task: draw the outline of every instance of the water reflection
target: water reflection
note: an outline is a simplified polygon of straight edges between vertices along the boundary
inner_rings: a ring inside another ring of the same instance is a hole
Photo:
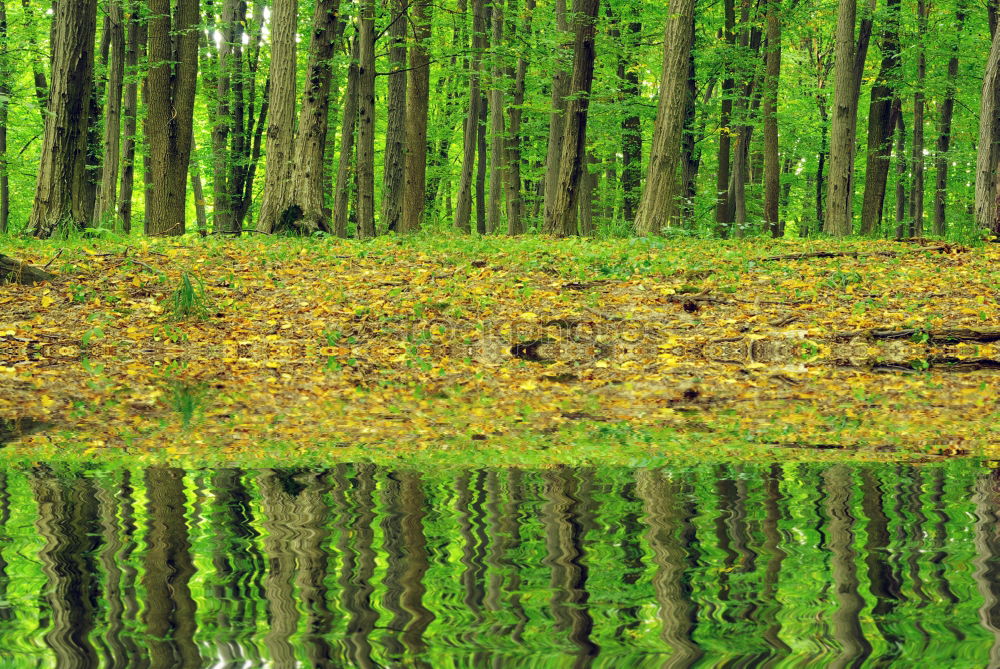
[[[161,467],[111,471],[44,467],[0,472],[0,664],[5,667],[492,666],[660,667],[817,665],[1000,666],[1000,482],[986,464],[962,461],[932,466],[819,464],[713,465],[656,469],[555,468],[550,470],[393,471],[366,464],[332,466],[326,469],[194,470]]]

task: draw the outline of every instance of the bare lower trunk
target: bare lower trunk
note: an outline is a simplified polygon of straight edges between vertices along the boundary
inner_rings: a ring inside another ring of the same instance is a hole
[[[524,206],[521,173],[521,107],[524,103],[527,60],[523,52],[518,59],[514,79],[513,103],[509,109],[510,126],[507,147],[509,169],[507,183],[507,218],[509,235],[517,235],[524,232]],[[536,4],[535,0],[526,0],[523,32],[526,40],[530,42],[531,32],[531,22]],[[510,38],[513,42],[514,35]]]
[[[997,98],[1000,93],[1000,31],[996,31],[993,36],[991,48],[984,75],[980,105],[980,122],[977,158],[975,208],[975,216],[977,224],[984,229],[998,233],[1000,226],[998,222],[995,195],[996,166],[993,162],[996,150],[993,144],[997,135],[998,115],[999,111]]]
[[[504,16],[502,0],[494,0],[492,7],[492,32],[491,73],[492,81],[489,94],[490,144],[490,170],[486,228],[489,233],[495,233],[501,226],[501,213],[505,179],[508,173],[505,134],[505,113],[503,83]]]
[[[99,194],[94,217],[96,222],[102,222],[114,216],[117,202],[117,182],[120,158],[121,122],[125,59],[125,19],[120,0],[111,0],[108,4],[108,20],[106,24],[109,43],[109,66],[107,92],[107,109],[103,139],[103,162]]]
[[[764,220],[773,238],[782,235],[779,220],[779,199],[780,177],[778,137],[777,103],[781,56],[781,29],[778,0],[767,0],[767,40],[765,57],[766,63],[766,72],[763,99],[764,133],[764,179],[765,183],[764,212]]]
[[[370,238],[376,235],[374,212],[374,136],[375,90],[375,9],[374,0],[362,0],[360,9],[359,56],[359,102],[357,162],[356,182],[358,189],[357,199],[358,233],[359,238]]]
[[[941,105],[938,129],[938,136],[935,161],[936,171],[934,216],[934,234],[943,236],[946,231],[946,208],[948,184],[948,152],[950,148],[952,128],[958,72],[959,39],[965,20],[965,8],[961,4],[956,11],[956,23],[957,33],[951,56],[948,63],[948,73],[945,97]]]
[[[897,115],[895,128],[896,136],[895,152],[897,180],[896,185],[895,220],[896,225],[895,235],[898,240],[904,236],[907,211],[906,175],[908,170],[905,149],[905,125],[901,109]]]
[[[692,25],[695,0],[679,0],[678,4],[674,6],[665,30],[663,65],[660,87],[660,96],[645,187],[636,216],[636,232],[641,235],[656,235],[663,226],[670,225],[676,189],[676,176],[684,114],[684,96],[689,66],[689,53],[693,42]]]
[[[481,89],[481,66],[482,53],[485,48],[486,10],[483,0],[473,0],[472,6],[473,18],[473,45],[470,63],[469,91],[468,104],[463,131],[463,148],[459,186],[454,214],[454,227],[461,231],[467,232],[471,231],[471,218],[476,151],[478,144],[479,126],[483,103]]]
[[[348,71],[341,134],[340,150],[334,202],[334,234],[342,238],[346,237],[351,187],[351,166],[354,155],[355,129],[357,124],[359,68],[357,62],[358,52],[358,38],[352,39],[352,61]]]
[[[853,188],[853,169],[855,142],[856,102],[852,92],[855,51],[854,35],[856,10],[856,0],[839,0],[836,34],[835,75],[833,114],[829,156],[829,173],[824,233],[839,236],[846,236],[852,232]]]
[[[407,92],[406,51],[406,33],[408,0],[393,0],[391,4],[391,15],[388,35],[390,40],[388,70],[387,126],[385,144],[381,219],[380,224],[382,229],[396,231],[401,225],[404,190],[404,174],[407,139],[405,135],[406,129]]]
[[[566,96],[569,90],[570,74],[565,68],[563,62],[565,52],[573,43],[566,38],[569,27],[566,17],[566,0],[555,0],[557,34],[564,39],[556,56],[555,70],[553,74],[551,97],[552,110],[550,114],[544,185],[544,204],[545,214],[544,231],[548,234],[560,234],[560,230],[548,226],[557,224],[552,212],[557,194],[560,163],[562,155],[563,134],[565,127],[564,113],[566,106]]]
[[[80,227],[89,222],[84,209],[84,194],[88,179],[86,168],[88,108],[92,83],[94,56],[94,37],[96,29],[96,0],[59,3],[53,19],[54,34],[52,68],[52,93],[47,111],[43,143],[33,206],[28,227],[30,233],[39,237],[49,237],[57,226],[64,224]]]
[[[430,57],[428,42],[431,36],[431,13],[433,6],[428,0],[420,0],[413,5],[413,21],[414,37],[410,52],[410,68],[408,76],[406,119],[406,162],[403,212],[400,227],[400,232],[415,232],[421,228],[426,200],[426,186],[427,146]]]
[[[138,100],[138,64],[141,56],[145,57],[146,32],[145,21],[140,20],[140,7],[133,6],[129,15],[129,19],[125,60],[125,72],[128,76],[128,82],[125,87],[124,98],[124,119],[123,138],[124,142],[122,158],[120,197],[118,213],[123,231],[127,233],[131,230],[132,214],[132,200],[134,187]]]

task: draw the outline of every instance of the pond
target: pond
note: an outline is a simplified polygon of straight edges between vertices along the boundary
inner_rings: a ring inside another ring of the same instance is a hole
[[[936,464],[705,464],[654,469],[594,468],[398,471],[367,464],[337,465],[322,469],[95,469],[41,466],[0,471],[0,664],[5,667],[240,667],[519,666],[560,667],[814,666],[983,666],[1000,662],[1000,480],[989,463],[965,460]]]

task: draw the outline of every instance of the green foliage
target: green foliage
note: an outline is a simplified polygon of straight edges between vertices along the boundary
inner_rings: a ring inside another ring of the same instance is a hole
[[[177,287],[169,298],[169,302],[173,317],[178,320],[190,317],[203,318],[208,315],[208,302],[205,293],[203,281],[184,271],[181,276]]]

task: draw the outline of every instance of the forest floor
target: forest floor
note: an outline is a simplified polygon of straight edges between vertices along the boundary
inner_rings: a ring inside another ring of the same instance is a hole
[[[3,252],[57,274],[51,283],[0,286],[0,457],[7,459],[137,460],[211,463],[369,459],[444,464],[652,463],[671,458],[887,459],[930,460],[964,455],[1000,457],[1000,244],[970,248],[938,242],[621,240],[388,237],[366,242],[253,236],[237,240],[210,238],[49,241],[10,240]]]

